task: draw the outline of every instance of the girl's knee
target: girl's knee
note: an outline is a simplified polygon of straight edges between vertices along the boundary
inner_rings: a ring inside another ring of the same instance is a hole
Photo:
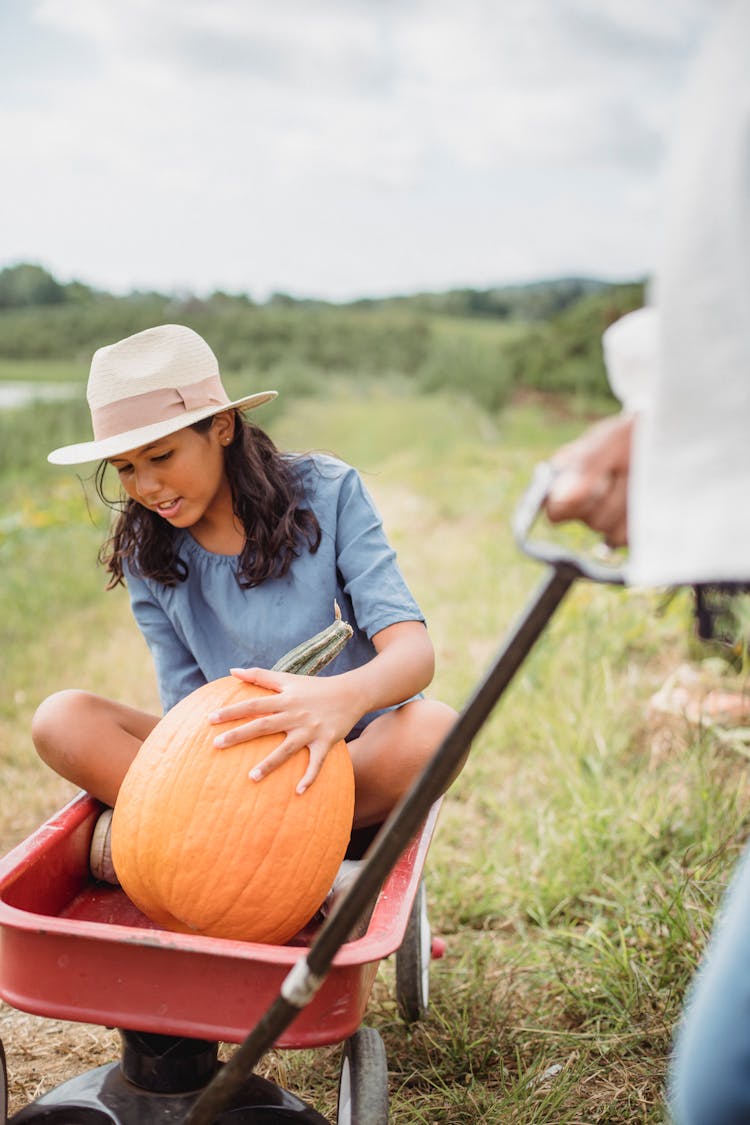
[[[457,713],[452,707],[438,700],[424,699],[418,699],[406,704],[395,713],[413,728],[414,737],[427,748],[434,749],[454,724]]]
[[[410,717],[412,725],[412,743],[419,766],[424,767],[433,756],[456,722],[457,712],[450,706],[440,701],[424,699],[407,705],[415,708]],[[453,775],[452,781],[463,766],[465,756]]]
[[[420,699],[408,703],[396,713],[403,723],[397,733],[396,741],[398,745],[403,771],[404,785],[410,783],[427,765],[456,721],[456,712],[448,705],[436,700]]]
[[[31,734],[34,745],[40,757],[53,768],[57,768],[59,758],[64,754],[79,723],[82,710],[88,707],[91,697],[88,693],[74,689],[66,689],[47,697],[38,707],[32,720]]]
[[[76,704],[76,698],[84,693],[71,689],[56,692],[43,700],[36,710],[32,720],[32,737],[36,746],[44,745],[54,738],[70,719]]]
[[[427,712],[428,720],[434,727],[438,733],[442,734],[453,726],[457,717],[457,713],[455,709],[449,705],[437,700],[426,700],[424,702],[428,708]]]
[[[40,758],[58,774],[107,803],[113,806],[123,778],[144,740],[158,722],[158,718],[91,693],[77,690],[66,690],[51,696],[40,705],[32,722],[32,737]]]
[[[447,705],[435,700],[417,699],[385,713],[371,723],[359,738],[349,744],[355,772],[356,790],[355,824],[359,827],[380,822],[384,819],[424,768],[455,720],[455,712]]]

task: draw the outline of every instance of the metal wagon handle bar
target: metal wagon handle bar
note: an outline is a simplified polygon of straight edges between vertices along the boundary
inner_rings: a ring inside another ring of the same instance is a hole
[[[511,526],[519,546],[525,553],[547,565],[548,570],[503,643],[491,667],[468,700],[453,725],[422,772],[386,820],[366,854],[359,875],[325,921],[304,957],[297,961],[282,984],[281,991],[232,1056],[200,1094],[184,1118],[184,1125],[212,1125],[266,1052],[312,998],[323,983],[336,954],[404,850],[420,828],[431,807],[459,774],[473,741],[573,583],[579,578],[620,586],[625,579],[621,571],[582,559],[549,544],[531,544],[528,536],[545,500],[552,477],[550,466],[541,465],[519,503]]]
[[[615,585],[623,585],[627,581],[624,568],[605,564],[575,553],[563,546],[547,541],[530,538],[531,531],[542,509],[556,474],[554,467],[546,462],[537,465],[530,484],[516,507],[511,523],[515,540],[520,549],[531,558],[552,566],[569,565],[578,572],[578,576],[596,583]]]

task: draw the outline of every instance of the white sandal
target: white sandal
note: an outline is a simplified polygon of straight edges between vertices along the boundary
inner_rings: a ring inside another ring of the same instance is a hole
[[[111,824],[113,812],[113,808],[107,808],[99,816],[94,827],[89,854],[89,865],[91,873],[95,880],[119,886],[119,881],[115,872],[111,852]]]

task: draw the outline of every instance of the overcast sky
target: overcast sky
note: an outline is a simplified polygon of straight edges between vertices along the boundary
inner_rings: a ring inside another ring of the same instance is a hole
[[[334,299],[584,275],[615,279],[645,276],[658,250],[661,165],[681,83],[717,0],[0,0],[0,120],[1,168],[0,267],[20,261],[40,262],[62,280],[78,279],[104,288],[245,292],[262,301],[272,290]]]

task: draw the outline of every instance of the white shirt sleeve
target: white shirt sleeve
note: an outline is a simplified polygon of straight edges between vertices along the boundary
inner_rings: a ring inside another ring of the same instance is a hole
[[[713,32],[702,51],[683,104],[682,125],[676,136],[667,181],[664,249],[655,283],[656,314],[636,321],[631,339],[626,339],[627,325],[614,326],[606,350],[616,391],[630,407],[641,411],[635,434],[629,498],[630,573],[632,583],[654,585],[750,579],[750,249],[750,2],[733,0],[722,9]],[[625,390],[627,370],[641,364],[641,386]]]
[[[622,316],[603,333],[602,342],[605,364],[611,389],[627,412],[638,412],[650,407],[658,375],[659,331],[659,316],[655,307],[647,306]]]

